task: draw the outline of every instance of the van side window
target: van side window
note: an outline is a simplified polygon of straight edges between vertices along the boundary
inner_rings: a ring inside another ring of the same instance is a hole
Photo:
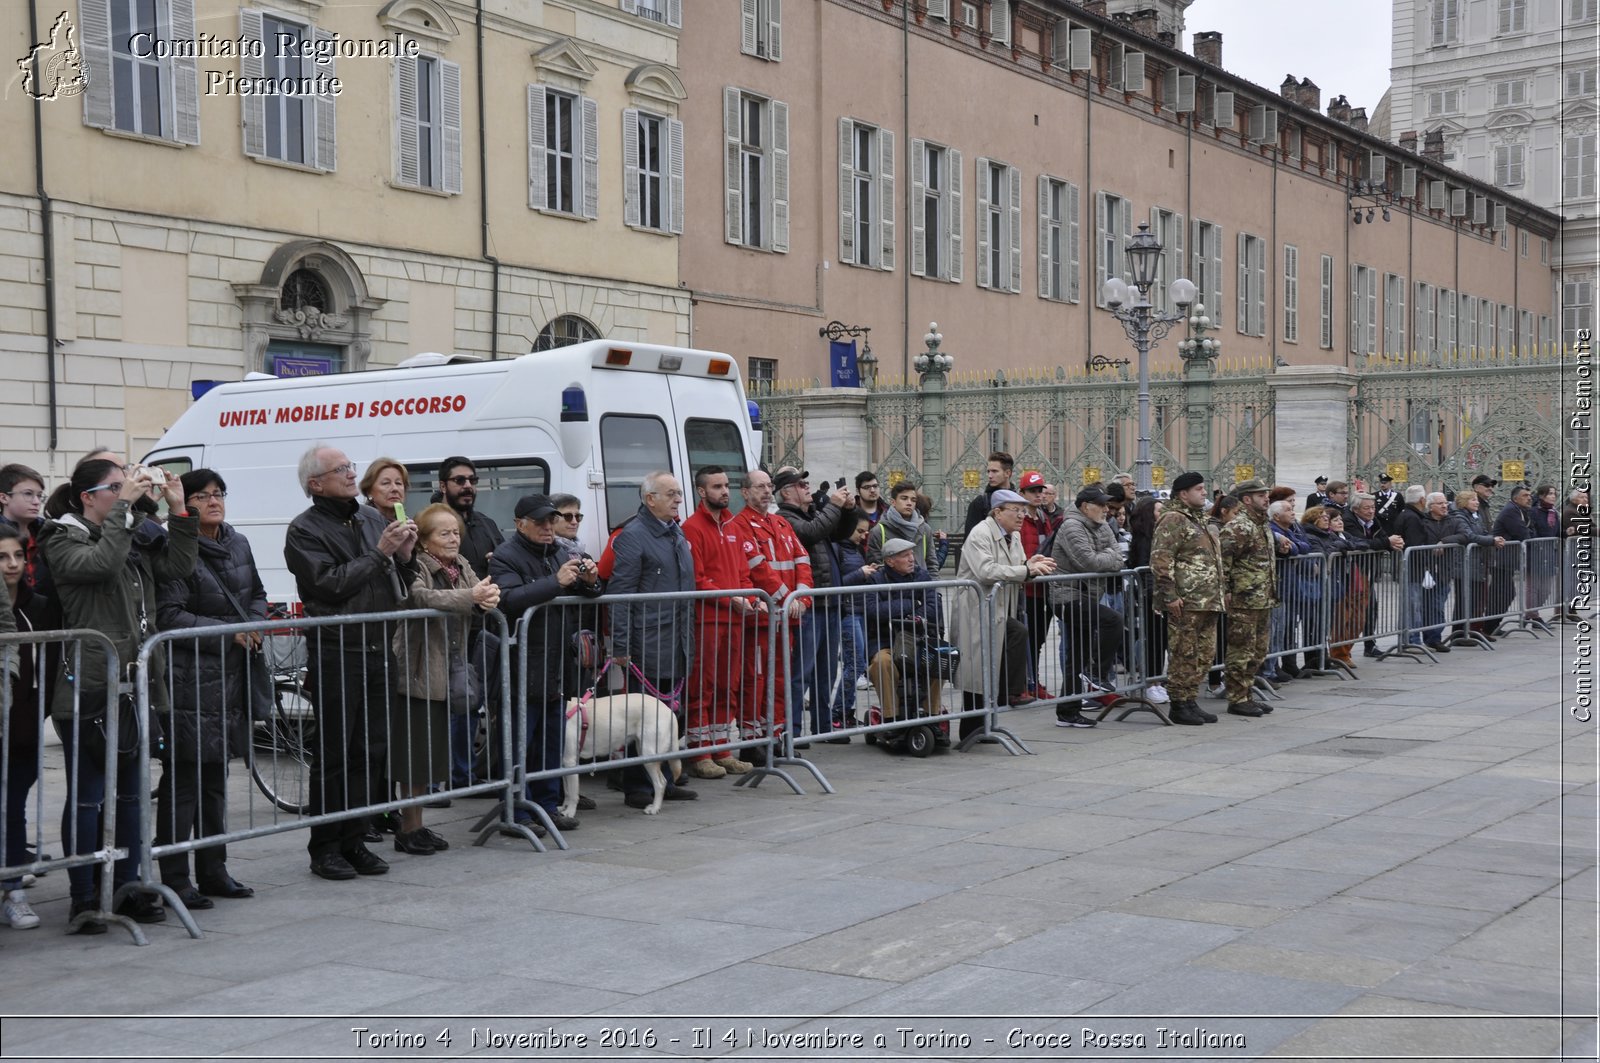
[[[646,475],[657,470],[673,470],[666,425],[660,419],[648,416],[608,414],[601,418],[600,433],[602,465],[606,483],[607,526],[615,528],[637,512],[640,502],[640,488]]]
[[[179,478],[193,469],[193,464],[191,459],[187,457],[160,458],[151,464],[158,468],[162,469],[169,478]],[[168,507],[164,497],[158,494],[157,503],[161,515],[164,520],[168,511]]]
[[[474,508],[476,512],[489,518],[507,537],[514,532],[514,509],[517,501],[527,494],[548,493],[550,480],[549,468],[544,461],[537,459],[477,462],[476,470],[479,480]],[[411,486],[405,501],[408,516],[414,517],[430,504],[437,489],[438,462],[427,465],[407,465]]]
[[[684,431],[691,482],[685,492],[693,497],[692,476],[700,469],[709,465],[717,465],[726,469],[731,489],[730,512],[737,513],[742,507],[742,496],[739,491],[740,478],[748,467],[742,439],[738,427],[730,421],[690,418],[685,421]]]

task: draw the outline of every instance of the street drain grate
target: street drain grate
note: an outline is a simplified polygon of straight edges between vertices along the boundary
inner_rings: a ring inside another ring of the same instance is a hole
[[[1431,744],[1431,740],[1368,738],[1345,736],[1297,747],[1287,752],[1370,758],[1377,758],[1407,751],[1416,747]]]

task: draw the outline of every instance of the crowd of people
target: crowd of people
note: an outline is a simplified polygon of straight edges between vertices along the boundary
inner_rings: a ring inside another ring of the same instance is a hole
[[[389,864],[369,847],[391,831],[397,853],[429,857],[450,844],[422,821],[422,808],[484,781],[479,752],[498,764],[501,713],[515,714],[531,779],[514,814],[527,831],[580,827],[561,807],[558,768],[567,718],[592,697],[624,692],[655,696],[674,708],[686,748],[681,775],[667,780],[665,800],[695,800],[693,784],[763,767],[774,737],[848,744],[860,726],[923,717],[950,744],[949,712],[960,711],[958,741],[984,731],[990,706],[1052,701],[1059,727],[1095,727],[1090,707],[1129,696],[1160,707],[1175,725],[1214,724],[1201,693],[1225,696],[1228,713],[1255,719],[1273,711],[1257,689],[1378,655],[1380,634],[1436,652],[1497,638],[1500,625],[1572,619],[1557,539],[1593,533],[1587,494],[1515,485],[1497,511],[1488,475],[1453,497],[1381,478],[1378,492],[1321,477],[1301,508],[1292,488],[1249,480],[1210,492],[1198,472],[1179,475],[1167,496],[1135,491],[1130,476],[1084,486],[1065,504],[1042,474],[991,453],[985,489],[970,501],[959,548],[929,521],[933,503],[911,479],[883,485],[873,471],[814,488],[807,470],[697,468],[687,484],[665,470],[643,476],[638,510],[615,528],[597,558],[580,545],[581,500],[542,492],[516,499],[509,533],[477,510],[479,478],[472,459],[453,455],[439,465],[431,504],[408,516],[411,471],[383,457],[361,470],[337,447],[314,444],[295,470],[309,506],[289,523],[283,553],[305,616],[332,622],[306,628],[305,694],[316,713],[309,814],[346,813],[308,830],[309,870],[328,881],[386,873]],[[89,630],[105,635],[66,652],[49,642],[5,654],[3,867],[33,863],[25,812],[41,771],[45,715],[61,740],[70,778],[59,838],[71,855],[97,851],[106,802],[117,805],[114,888],[136,881],[143,848],[226,834],[228,767],[273,708],[272,678],[261,655],[268,600],[248,539],[228,523],[224,474],[205,468],[170,477],[97,450],[48,495],[44,476],[21,464],[0,467],[0,631]],[[248,896],[218,842],[160,858],[160,881],[193,910]],[[149,662],[149,749],[161,766],[154,837],[141,837],[139,788],[148,784],[132,698],[117,691],[145,639],[157,631],[186,631]],[[103,933],[95,867],[69,867],[72,932]],[[3,882],[3,920],[16,929],[39,925],[22,875]],[[631,764],[609,774],[629,808],[653,802],[649,775]],[[124,891],[116,913],[146,923],[167,916],[148,891]],[[500,635],[522,624],[509,688],[499,682]],[[406,609],[433,611],[403,621],[349,618]],[[375,817],[360,810],[398,800],[399,813]],[[106,793],[107,755],[116,757],[116,793]],[[255,629],[209,637],[205,629],[244,623]],[[1380,600],[1397,600],[1400,619],[1380,615]]]

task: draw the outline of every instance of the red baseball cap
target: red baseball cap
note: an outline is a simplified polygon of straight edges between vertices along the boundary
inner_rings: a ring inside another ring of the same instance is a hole
[[[1036,471],[1030,471],[1023,475],[1020,482],[1020,490],[1025,491],[1037,488],[1042,488],[1046,486],[1046,481],[1040,472]]]

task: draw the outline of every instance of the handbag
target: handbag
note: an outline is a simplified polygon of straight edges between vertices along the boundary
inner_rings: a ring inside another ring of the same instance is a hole
[[[448,711],[453,715],[464,715],[475,711],[483,701],[483,684],[477,672],[463,656],[450,659],[447,686],[447,699]]]
[[[250,718],[257,722],[271,719],[276,709],[275,681],[262,647],[246,650],[247,676]],[[245,623],[254,623],[259,619],[249,614],[227,586],[216,566],[206,559],[207,567],[211,569],[220,590]]]

